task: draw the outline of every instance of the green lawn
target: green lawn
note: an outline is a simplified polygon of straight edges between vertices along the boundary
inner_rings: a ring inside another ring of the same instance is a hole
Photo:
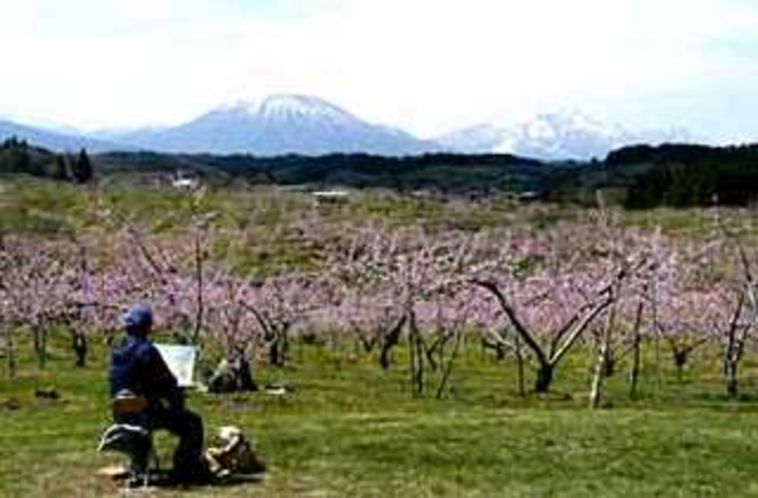
[[[723,400],[715,366],[701,358],[702,371],[688,372],[681,385],[668,375],[662,388],[650,379],[643,386],[643,399],[634,404],[626,398],[626,385],[622,373],[610,380],[609,399],[614,407],[592,412],[586,409],[587,362],[580,353],[559,373],[555,389],[559,394],[547,399],[522,399],[515,395],[515,377],[510,366],[487,359],[475,346],[468,347],[452,378],[452,390],[441,400],[412,397],[404,379],[404,363],[400,358],[390,372],[382,372],[373,360],[311,346],[296,346],[290,367],[282,371],[261,369],[262,382],[287,381],[294,391],[282,398],[260,393],[238,396],[221,396],[193,393],[189,403],[204,416],[210,434],[220,425],[233,424],[243,427],[255,440],[269,468],[262,481],[221,487],[194,488],[183,492],[190,496],[285,496],[412,497],[435,496],[466,497],[706,496],[721,497],[758,496],[758,403],[749,399],[733,405]],[[19,379],[0,381],[0,496],[116,496],[119,485],[95,474],[98,468],[120,459],[94,452],[99,435],[108,422],[105,355],[100,349],[89,368],[76,370],[63,344],[55,343],[43,386],[54,386],[62,397],[59,401],[35,400],[33,361],[23,356]],[[166,434],[156,439],[163,462],[169,462],[173,440]],[[175,496],[183,493],[175,489],[158,489],[155,496]],[[746,394],[755,387],[746,382]]]

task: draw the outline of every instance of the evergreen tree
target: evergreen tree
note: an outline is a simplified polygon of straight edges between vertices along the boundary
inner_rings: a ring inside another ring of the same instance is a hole
[[[68,162],[65,156],[60,154],[56,154],[54,161],[49,165],[49,176],[56,180],[61,180],[65,181],[70,179],[69,169]]]
[[[75,181],[79,183],[85,183],[93,178],[93,169],[89,158],[85,149],[82,148],[76,161],[74,161],[72,169],[72,175]]]
[[[2,169],[7,172],[22,173],[33,175],[40,173],[32,168],[31,159],[27,143],[24,141],[19,141],[14,137],[4,143],[3,149],[5,152],[2,159],[3,164]]]

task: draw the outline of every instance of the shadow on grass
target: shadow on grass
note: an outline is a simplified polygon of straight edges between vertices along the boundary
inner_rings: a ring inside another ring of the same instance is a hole
[[[264,480],[264,473],[241,475],[231,475],[223,477],[214,478],[206,481],[189,483],[178,482],[172,477],[168,471],[153,471],[146,482],[143,480],[131,481],[127,482],[128,478],[126,474],[114,477],[114,481],[122,483],[126,488],[137,490],[141,488],[171,490],[186,490],[194,488],[201,488],[205,489],[214,488],[224,488],[238,486],[257,484],[261,484]]]

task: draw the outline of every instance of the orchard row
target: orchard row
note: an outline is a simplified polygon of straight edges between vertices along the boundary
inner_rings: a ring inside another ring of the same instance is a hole
[[[620,358],[628,357],[632,363],[631,390],[634,394],[643,346],[654,341],[666,344],[680,371],[697,348],[710,343],[721,347],[726,389],[731,396],[737,396],[740,363],[748,346],[757,313],[751,255],[736,230],[724,228],[715,216],[711,234],[696,240],[673,239],[658,231],[623,226],[610,211],[589,211],[586,221],[560,222],[541,230],[525,225],[468,231],[432,231],[419,227],[392,228],[369,222],[339,229],[316,223],[300,225],[294,245],[306,245],[314,256],[309,267],[280,267],[263,277],[249,275],[215,253],[220,238],[244,245],[250,234],[218,232],[209,217],[193,225],[183,234],[164,238],[123,220],[117,230],[56,240],[13,234],[0,237],[0,323],[11,373],[14,359],[14,338],[19,334],[33,332],[40,365],[44,367],[47,332],[53,327],[69,328],[80,363],[85,363],[88,339],[110,336],[119,329],[119,314],[124,307],[139,300],[153,304],[157,327],[175,334],[180,341],[220,346],[227,354],[281,366],[287,362],[288,346],[293,337],[318,341],[328,336],[358,343],[367,354],[377,354],[381,367],[390,368],[393,348],[407,347],[410,354],[409,380],[418,392],[425,390],[424,376],[433,370],[440,380],[436,393],[441,396],[464,338],[474,335],[497,355],[513,354],[522,373],[526,364],[536,370],[534,390],[547,392],[560,363],[578,345],[591,346],[598,356],[592,382],[592,404],[597,404],[605,377]]]

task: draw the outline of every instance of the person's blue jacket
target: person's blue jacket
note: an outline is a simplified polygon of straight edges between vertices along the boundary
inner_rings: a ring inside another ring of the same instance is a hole
[[[126,337],[117,345],[112,354],[112,359],[110,375],[111,395],[115,396],[122,390],[129,390],[138,395],[144,396],[148,401],[150,410],[173,409],[182,409],[184,405],[184,396],[177,384],[177,380],[168,368],[156,347],[143,335],[132,333],[127,333]]]

